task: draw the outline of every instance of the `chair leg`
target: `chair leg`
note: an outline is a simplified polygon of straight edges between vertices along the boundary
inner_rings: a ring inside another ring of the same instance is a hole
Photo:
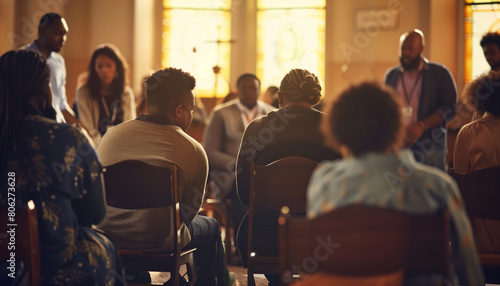
[[[251,262],[249,260],[247,270],[247,285],[250,286],[254,286],[256,285],[255,282],[253,270],[253,266]]]
[[[188,260],[189,260],[188,263],[186,263],[187,272],[190,286],[194,286],[194,284],[196,281],[196,276],[193,265],[193,256],[192,254],[188,255],[190,256]]]
[[[233,231],[234,233],[238,231],[238,226],[234,227],[233,224],[231,212],[231,200],[227,200],[223,202],[226,208],[226,216],[225,235],[226,253],[226,257],[228,264],[231,260],[232,256],[233,236]],[[236,241],[234,241],[234,245],[236,248]]]

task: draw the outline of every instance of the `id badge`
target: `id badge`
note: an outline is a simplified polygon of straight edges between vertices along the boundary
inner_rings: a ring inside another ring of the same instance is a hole
[[[412,116],[413,114],[413,108],[410,106],[407,106],[403,107],[403,115],[406,116]]]

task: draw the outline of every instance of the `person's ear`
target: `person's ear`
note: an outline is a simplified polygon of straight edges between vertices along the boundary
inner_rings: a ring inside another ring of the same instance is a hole
[[[278,91],[278,97],[279,107],[283,107],[285,105],[286,97],[285,99],[284,95],[282,95],[281,91]]]
[[[182,107],[183,109],[182,105],[178,105],[175,109],[175,116],[176,118],[180,118],[182,113]]]

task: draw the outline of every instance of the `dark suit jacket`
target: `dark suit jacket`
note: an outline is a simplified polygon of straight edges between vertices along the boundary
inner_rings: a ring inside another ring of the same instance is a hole
[[[204,134],[204,147],[208,157],[210,168],[210,180],[215,182],[215,192],[219,192],[221,198],[225,198],[229,193],[234,183],[234,168],[245,126],[242,120],[240,111],[237,105],[238,98],[216,107],[215,107],[212,113]],[[258,100],[258,109],[257,114],[264,115],[275,108]]]

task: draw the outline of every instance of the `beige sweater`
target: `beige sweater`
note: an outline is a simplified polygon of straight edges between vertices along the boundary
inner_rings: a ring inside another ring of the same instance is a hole
[[[103,137],[97,150],[101,162],[104,167],[125,160],[138,160],[161,167],[167,167],[174,163],[178,166],[178,170],[181,208],[187,210],[188,219],[192,220],[199,210],[203,198],[208,172],[208,161],[204,149],[198,142],[188,135],[178,126],[160,124],[138,120],[130,120],[110,129]],[[159,208],[143,210],[124,210],[107,206],[107,213],[105,219],[100,223],[99,227],[109,234],[119,248],[157,251],[168,250],[172,245],[173,232],[170,226],[170,218],[172,214],[172,208]],[[182,247],[190,241],[189,231],[183,222],[182,227]]]

